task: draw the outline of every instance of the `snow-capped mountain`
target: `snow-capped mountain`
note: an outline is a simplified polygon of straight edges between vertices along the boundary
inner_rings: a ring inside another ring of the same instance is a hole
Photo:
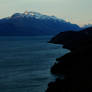
[[[10,17],[12,18],[16,18],[20,17],[24,18],[22,17],[28,18],[32,18],[33,17],[37,19],[44,19],[42,20],[47,19],[52,19],[56,20],[59,18],[54,17],[56,16],[51,16],[45,15],[35,12],[29,12],[25,11],[24,13],[16,13]],[[60,19],[58,20],[65,21]]]
[[[72,30],[78,30],[81,28],[78,25],[70,23],[71,22],[66,22],[65,20],[54,17],[56,16],[51,16],[45,15],[35,12],[29,12],[25,11],[24,13],[16,13],[11,16],[6,18],[0,19],[0,35],[51,35],[56,34],[63,31]]]

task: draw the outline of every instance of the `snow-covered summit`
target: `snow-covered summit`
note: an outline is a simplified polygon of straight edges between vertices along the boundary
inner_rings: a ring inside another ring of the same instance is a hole
[[[23,13],[16,13],[11,16],[11,18],[31,18],[40,19],[44,20],[44,19],[48,20],[51,19],[60,21],[65,22],[65,20],[61,19],[58,18],[54,16],[50,16],[36,12],[30,11],[31,12],[26,11]]]

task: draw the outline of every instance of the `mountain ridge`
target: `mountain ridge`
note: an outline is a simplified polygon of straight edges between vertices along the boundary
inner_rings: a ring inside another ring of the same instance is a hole
[[[16,13],[14,14],[10,17],[5,18],[1,19],[0,20],[0,35],[54,35],[60,32],[61,32],[69,30],[80,30],[80,28],[77,24],[73,24],[69,22],[66,22],[65,20],[57,18],[58,17],[45,15],[35,12],[27,12],[27,11],[23,13]]]

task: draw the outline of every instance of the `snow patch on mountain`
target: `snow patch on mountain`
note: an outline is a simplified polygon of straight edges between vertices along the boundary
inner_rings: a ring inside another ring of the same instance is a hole
[[[65,20],[58,18],[54,16],[50,16],[42,14],[37,12],[32,12],[34,11],[29,12],[25,11],[24,13],[17,13],[13,14],[10,18],[16,19],[17,18],[32,18],[44,20],[48,20],[53,19],[55,21],[56,20],[64,22],[67,22]]]

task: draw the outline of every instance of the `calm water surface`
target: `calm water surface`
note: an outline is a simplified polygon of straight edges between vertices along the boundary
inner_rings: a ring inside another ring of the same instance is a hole
[[[61,45],[59,45],[49,44],[48,41],[49,40],[51,39],[51,36],[43,36],[25,37],[11,37],[5,36],[7,37],[0,37],[0,92],[45,92],[46,89],[49,82],[53,80],[54,80],[54,75],[53,77],[50,73],[50,69],[51,67],[54,63],[56,58],[61,56],[65,54],[68,51],[63,49],[62,50]]]

